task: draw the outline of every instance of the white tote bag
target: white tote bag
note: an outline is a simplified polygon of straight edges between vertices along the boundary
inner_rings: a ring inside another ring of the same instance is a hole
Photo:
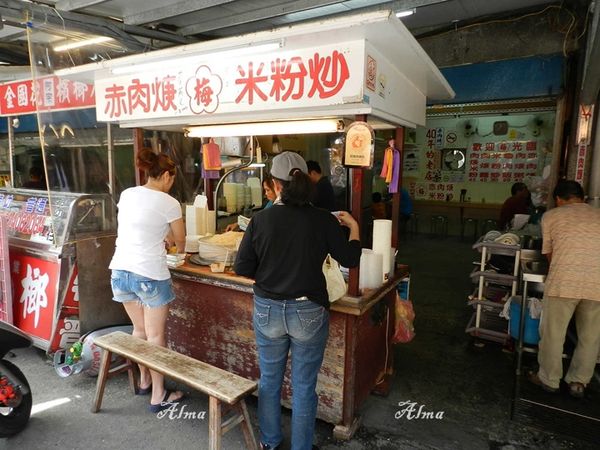
[[[347,287],[338,263],[328,254],[323,263],[323,271],[326,281],[328,296],[330,302],[334,302],[346,294]]]

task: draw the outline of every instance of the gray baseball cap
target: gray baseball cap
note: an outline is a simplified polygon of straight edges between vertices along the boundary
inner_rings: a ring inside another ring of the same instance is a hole
[[[286,151],[274,157],[273,160],[270,174],[276,178],[285,181],[290,181],[292,177],[291,173],[293,169],[298,169],[307,174],[308,172],[307,165],[304,159],[297,153]]]

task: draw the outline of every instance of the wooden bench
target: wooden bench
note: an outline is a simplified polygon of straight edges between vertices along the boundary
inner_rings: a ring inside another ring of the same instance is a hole
[[[257,389],[257,383],[169,349],[161,347],[125,333],[118,331],[99,337],[93,343],[104,349],[100,369],[92,412],[96,413],[100,409],[106,382],[108,378],[112,353],[120,355],[132,362],[158,372],[169,378],[209,395],[209,450],[221,449],[221,439],[224,434],[241,423],[247,448],[253,450],[258,449],[244,397]],[[129,383],[134,390],[137,385],[133,370],[133,364],[129,364]],[[223,421],[223,415],[232,412],[229,418]]]

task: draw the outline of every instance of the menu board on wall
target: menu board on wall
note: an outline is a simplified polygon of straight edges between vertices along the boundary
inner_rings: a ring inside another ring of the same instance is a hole
[[[506,141],[500,142],[474,143],[470,146],[467,158],[468,162],[468,182],[514,182],[522,181],[526,178],[536,176],[538,167],[538,141]]]
[[[452,201],[455,197],[455,185],[451,183],[418,182],[412,180],[409,184],[409,193],[411,197],[417,200]]]

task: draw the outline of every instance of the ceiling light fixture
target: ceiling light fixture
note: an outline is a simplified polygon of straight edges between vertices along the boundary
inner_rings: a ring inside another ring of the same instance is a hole
[[[112,38],[103,36],[99,36],[93,38],[81,40],[82,41],[74,41],[58,45],[53,47],[53,51],[60,52],[82,47],[97,44],[108,42],[113,40]]]
[[[416,11],[416,9],[415,8],[407,10],[399,11],[395,13],[396,17],[400,18],[409,16],[415,13]]]
[[[266,122],[246,123],[215,125],[195,126],[187,128],[187,136],[196,138],[207,137],[224,137],[247,136],[277,135],[284,134],[306,134],[331,133],[343,131],[344,127],[343,121],[336,119],[311,119],[309,120],[281,121],[277,122]]]
[[[278,41],[246,46],[220,50],[212,51],[203,54],[201,53],[188,57],[169,62],[175,64],[180,68],[188,62],[196,62],[201,59],[217,56],[220,58],[249,55],[276,50],[280,49],[283,45],[283,39]],[[164,61],[150,62],[152,63],[132,64],[127,66],[111,68],[112,75],[119,75],[144,72],[145,71],[160,68],[164,63]]]

